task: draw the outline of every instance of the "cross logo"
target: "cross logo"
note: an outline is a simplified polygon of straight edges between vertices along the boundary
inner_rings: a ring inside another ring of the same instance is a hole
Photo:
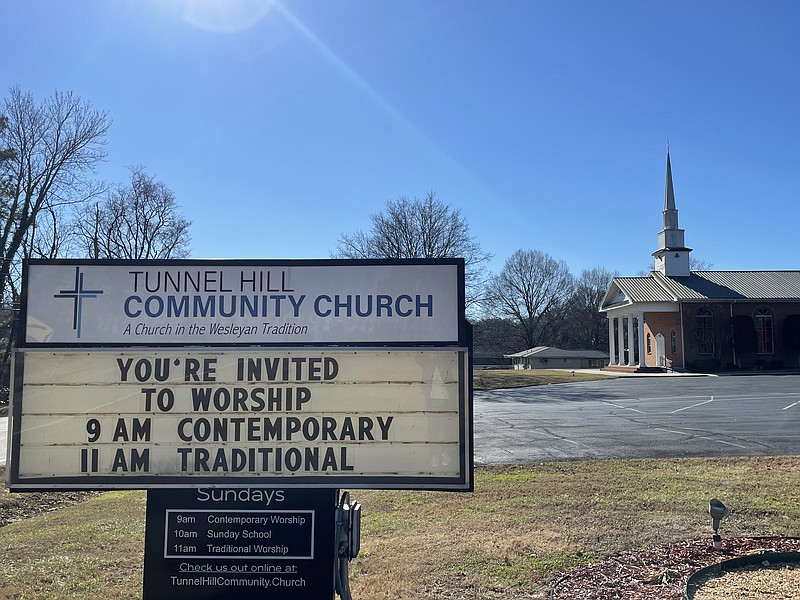
[[[68,298],[73,300],[73,328],[77,333],[77,338],[80,339],[81,335],[81,324],[83,305],[83,300],[89,298],[96,298],[104,292],[101,290],[90,290],[84,289],[84,274],[80,272],[80,267],[76,267],[75,272],[75,281],[73,289],[61,290],[58,294],[54,294],[54,298]]]

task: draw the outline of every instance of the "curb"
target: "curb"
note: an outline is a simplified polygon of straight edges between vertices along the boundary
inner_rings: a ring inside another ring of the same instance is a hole
[[[727,572],[751,566],[761,565],[766,561],[770,565],[800,563],[800,552],[766,552],[750,555],[727,560],[701,569],[693,573],[688,579],[682,600],[693,600],[696,593],[704,581],[712,577],[721,575]]]

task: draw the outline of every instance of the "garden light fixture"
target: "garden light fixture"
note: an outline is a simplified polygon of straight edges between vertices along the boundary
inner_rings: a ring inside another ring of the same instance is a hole
[[[721,549],[721,538],[718,532],[721,520],[729,513],[728,508],[719,500],[715,498],[712,498],[709,503],[708,511],[712,519],[712,525],[713,535],[712,537],[714,548],[718,550]]]

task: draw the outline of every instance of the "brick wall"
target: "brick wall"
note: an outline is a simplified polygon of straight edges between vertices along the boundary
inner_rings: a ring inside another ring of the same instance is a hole
[[[683,345],[681,335],[680,318],[679,313],[644,313],[644,330],[645,366],[652,367],[657,367],[657,348],[656,337],[659,332],[664,336],[665,356],[669,364],[674,368],[684,368],[684,361],[682,350]],[[671,335],[674,330],[676,338],[676,352],[672,353],[671,342]],[[647,336],[650,336],[650,347],[648,352]]]

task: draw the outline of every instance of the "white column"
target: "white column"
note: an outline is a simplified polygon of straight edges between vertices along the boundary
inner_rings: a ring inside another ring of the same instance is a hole
[[[634,366],[634,351],[633,318],[632,314],[628,316],[627,330],[628,328],[628,355],[627,366]]]
[[[618,319],[617,343],[618,355],[618,359],[617,366],[624,366],[624,316],[620,316]]]
[[[608,336],[609,346],[609,365],[614,365],[616,357],[615,356],[615,350],[614,327],[614,322],[615,318],[609,315],[609,332]]]
[[[638,330],[638,339],[639,361],[638,366],[643,368],[646,364],[645,355],[645,346],[644,342],[645,338],[644,329],[644,312],[639,312],[637,316]]]

